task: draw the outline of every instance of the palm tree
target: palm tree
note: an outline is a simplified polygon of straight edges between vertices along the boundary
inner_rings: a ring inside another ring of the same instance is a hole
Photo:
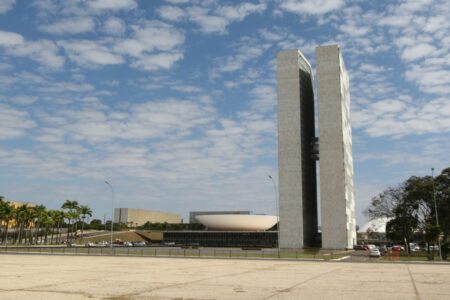
[[[14,217],[15,211],[14,207],[10,202],[6,201],[4,201],[4,198],[0,196],[0,233],[1,231],[1,226],[3,222],[4,224],[4,228],[3,233],[1,236],[1,242],[3,243],[7,243],[8,231],[10,222]]]
[[[41,221],[41,224],[44,225],[45,229],[44,234],[44,244],[47,244],[48,240],[48,234],[51,226],[53,230],[54,222],[54,221],[51,215],[52,210],[49,211],[47,211],[44,217]]]
[[[35,236],[34,239],[36,244],[38,243],[38,239],[40,230],[43,222],[47,216],[47,212],[46,207],[42,205],[40,205],[33,207],[34,225]],[[30,242],[33,243],[33,237]]]
[[[92,210],[86,205],[81,205],[79,208],[79,212],[81,216],[82,221],[81,236],[81,244],[83,241],[84,228],[86,216],[92,217]]]
[[[71,225],[71,220],[76,219],[77,215],[76,211],[79,209],[79,203],[76,201],[66,200],[62,206],[60,207],[65,210],[66,210],[65,215],[65,216],[68,220],[67,240],[67,242],[69,241],[70,237],[70,232],[72,228]]]
[[[17,244],[21,243],[23,238],[24,238],[24,230],[27,226],[29,222],[31,216],[30,209],[27,204],[24,204],[18,207],[17,207],[15,216],[16,224],[16,234],[15,243]]]

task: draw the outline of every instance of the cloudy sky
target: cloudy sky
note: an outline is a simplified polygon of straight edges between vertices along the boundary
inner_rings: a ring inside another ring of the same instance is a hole
[[[394,185],[413,175],[428,175],[432,166],[438,171],[450,166],[450,6],[448,0],[387,1],[303,0],[246,1],[184,0],[149,1],[140,0],[0,0],[0,194],[10,199],[42,203],[51,208],[58,208],[66,198],[92,206],[96,217],[109,216],[111,193],[104,180],[109,180],[115,188],[117,207],[136,207],[181,213],[185,219],[190,210],[251,210],[256,213],[275,213],[275,199],[273,187],[267,175],[277,176],[276,87],[275,60],[278,50],[300,48],[315,69],[315,46],[325,44],[340,43],[350,75],[354,148],[357,224],[364,224],[363,211],[372,197],[389,185]]]

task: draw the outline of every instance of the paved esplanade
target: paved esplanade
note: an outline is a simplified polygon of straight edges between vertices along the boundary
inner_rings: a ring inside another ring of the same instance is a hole
[[[202,299],[364,299],[368,297],[376,299],[450,299],[450,265],[380,263],[308,262],[247,260],[149,258],[115,257],[57,256],[29,255],[0,255],[0,299],[102,299],[106,298],[119,299],[180,299],[185,298]]]

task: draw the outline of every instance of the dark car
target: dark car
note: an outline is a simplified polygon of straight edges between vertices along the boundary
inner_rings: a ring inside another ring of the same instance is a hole
[[[356,250],[368,250],[368,247],[365,245],[354,245],[353,249]]]

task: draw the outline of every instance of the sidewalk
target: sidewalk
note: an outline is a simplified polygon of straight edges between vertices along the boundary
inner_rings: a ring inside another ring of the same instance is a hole
[[[369,297],[376,299],[450,299],[450,265],[408,264],[389,264],[329,262],[283,261],[207,259],[187,259],[135,257],[48,256],[44,255],[0,255],[0,299],[101,299],[113,297],[113,299],[165,299],[182,298],[207,299],[361,299]]]

